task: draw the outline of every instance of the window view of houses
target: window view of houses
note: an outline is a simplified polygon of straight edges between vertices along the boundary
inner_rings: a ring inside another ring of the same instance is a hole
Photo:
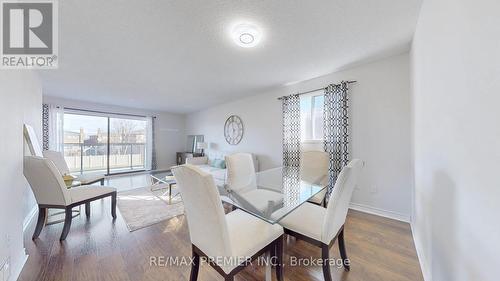
[[[147,142],[147,121],[143,120],[78,114],[72,114],[65,113],[64,118],[64,155],[71,172],[96,171],[114,173],[145,169]]]

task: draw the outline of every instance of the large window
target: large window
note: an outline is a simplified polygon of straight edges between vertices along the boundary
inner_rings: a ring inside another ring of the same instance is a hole
[[[64,155],[71,172],[79,172],[83,173],[95,171],[104,172],[108,174],[140,170],[146,169],[146,159],[148,128],[147,118],[116,115],[98,114],[75,111],[68,111],[64,113]]]
[[[304,142],[315,141],[319,141],[323,140],[323,116],[324,96],[323,91],[318,91],[310,94],[305,95],[301,96],[300,102],[301,112],[301,141]]]

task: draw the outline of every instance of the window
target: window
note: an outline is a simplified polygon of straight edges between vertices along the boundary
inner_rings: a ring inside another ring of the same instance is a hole
[[[146,156],[148,129],[148,122],[145,117],[136,117],[124,116],[113,114],[96,114],[70,110],[64,112],[64,155],[71,172],[78,172],[82,173],[96,171],[104,172],[108,174],[146,169]]]
[[[301,96],[300,104],[301,110],[301,142],[314,141],[319,141],[323,140],[323,112],[324,98],[323,91],[318,91],[310,94],[305,95]]]

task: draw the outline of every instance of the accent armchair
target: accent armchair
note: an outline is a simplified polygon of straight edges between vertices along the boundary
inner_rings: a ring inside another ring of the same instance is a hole
[[[62,153],[57,151],[45,150],[47,151],[43,151],[43,156],[48,159],[52,161],[62,175],[69,175],[70,173],[69,167],[68,167],[66,162]],[[101,185],[104,185],[104,176],[100,175],[81,175],[76,178],[77,181],[80,181],[82,185],[89,185],[95,183],[100,182]]]
[[[70,230],[72,218],[72,208],[80,205],[85,204],[86,216],[90,217],[90,202],[99,199],[107,197],[111,197],[112,200],[111,209],[112,218],[116,218],[116,189],[111,187],[97,186],[81,186],[68,189],[63,180],[62,175],[50,159],[34,156],[24,156],[24,174],[30,185],[35,196],[39,209],[37,224],[32,239],[37,239],[44,225],[47,211],[48,208],[65,209],[65,218],[63,230],[59,240],[65,240]]]
[[[363,162],[358,159],[354,159],[346,166],[342,170],[338,176],[331,195],[326,209],[320,206],[307,202],[292,212],[279,222],[285,229],[285,233],[312,244],[320,247],[322,251],[323,267],[323,272],[325,281],[332,281],[331,276],[329,258],[329,250],[337,238],[340,253],[345,271],[350,271],[345,245],[344,236],[344,225],[353,191],[357,183],[359,175],[363,166]]]
[[[193,262],[190,277],[191,281],[197,280],[200,262],[200,256],[207,257],[210,265],[228,281],[234,280],[234,276],[246,266],[248,262],[267,252],[274,253],[277,261],[276,274],[279,281],[283,280],[282,258],[283,240],[283,228],[278,225],[272,225],[238,209],[225,215],[219,193],[211,175],[192,165],[182,165],[171,169],[174,175],[184,203],[192,247]]]

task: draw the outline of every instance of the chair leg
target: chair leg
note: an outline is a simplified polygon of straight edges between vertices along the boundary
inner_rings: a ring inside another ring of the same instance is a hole
[[[190,276],[190,281],[196,281],[198,276],[199,267],[200,263],[200,257],[193,249],[192,253],[193,259]]]
[[[105,185],[105,181],[104,178],[100,180],[100,185],[103,186]]]
[[[283,281],[284,274],[283,269],[283,241],[284,237],[282,236],[280,236],[280,237],[276,243],[275,251],[276,261],[277,262],[276,269],[276,276],[278,281]]]
[[[34,240],[38,238],[44,226],[47,213],[47,210],[48,209],[39,207],[39,210],[37,222],[32,238]]]
[[[338,242],[339,250],[342,261],[345,271],[350,271],[350,265],[347,263],[346,262],[348,259],[345,246],[344,235],[344,230],[342,229],[338,236]]]
[[[226,276],[225,279],[225,281],[234,281],[234,276]]]
[[[323,269],[323,273],[325,281],[332,281],[331,272],[330,273],[329,254],[329,246],[325,244],[321,246],[322,252],[323,266],[322,264]]]
[[[88,203],[85,203],[85,209],[86,217],[89,218],[90,216],[91,210],[90,206],[90,202],[86,202]]]
[[[72,220],[72,208],[68,207],[65,210],[65,219],[63,229],[60,238],[61,241],[66,239],[70,229]]]
[[[114,192],[111,197],[111,210],[112,216],[115,220],[117,216],[116,215],[116,203],[117,197],[116,192]]]

